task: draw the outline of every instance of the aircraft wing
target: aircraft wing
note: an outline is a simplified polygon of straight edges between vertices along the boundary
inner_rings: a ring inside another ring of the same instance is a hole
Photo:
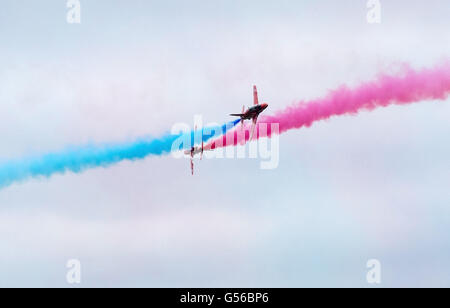
[[[251,133],[250,140],[254,139],[253,138],[254,132],[257,122],[257,120],[258,116],[255,116],[252,120],[252,124]]]
[[[258,105],[259,104],[258,99],[258,95],[256,86],[254,84],[253,89],[253,91],[254,105]]]

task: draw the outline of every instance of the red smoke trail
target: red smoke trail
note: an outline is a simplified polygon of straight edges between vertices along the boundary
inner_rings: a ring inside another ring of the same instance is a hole
[[[378,107],[385,107],[392,104],[404,105],[424,100],[445,100],[450,93],[450,62],[430,69],[415,70],[410,68],[405,68],[396,76],[383,74],[373,81],[365,82],[354,88],[343,86],[328,93],[325,97],[308,101],[302,101],[277,112],[273,115],[261,116],[254,137],[259,138],[259,127],[261,123],[267,123],[267,134],[261,134],[269,136],[273,133],[270,124],[278,122],[280,134],[288,130],[311,126],[314,122],[327,119],[333,116],[349,114],[354,115],[363,110],[372,110]],[[242,144],[249,139],[248,128],[245,134],[239,132],[239,127],[207,145],[204,149],[213,149],[224,146]]]

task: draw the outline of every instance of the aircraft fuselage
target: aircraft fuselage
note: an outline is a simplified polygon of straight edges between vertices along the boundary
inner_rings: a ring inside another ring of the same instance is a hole
[[[268,105],[264,103],[265,104],[261,104],[253,106],[249,108],[242,114],[240,114],[240,118],[244,120],[248,120],[252,119],[256,117],[268,107]]]

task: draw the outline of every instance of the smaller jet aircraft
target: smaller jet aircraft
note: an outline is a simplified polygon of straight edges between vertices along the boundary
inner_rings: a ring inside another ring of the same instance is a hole
[[[256,125],[259,114],[265,110],[268,106],[269,105],[265,103],[259,104],[258,99],[258,95],[256,86],[253,86],[253,106],[248,108],[245,112],[245,106],[243,106],[242,113],[238,114],[230,114],[230,116],[236,116],[240,117],[241,121],[241,127],[243,127],[244,120],[252,120],[252,126],[250,139],[254,138],[253,137],[254,130]]]
[[[194,164],[193,160],[195,156],[195,155],[200,153],[200,160],[202,159],[204,150],[204,143],[202,139],[201,147],[199,146],[192,146],[190,150],[186,150],[184,153],[187,155],[191,155],[190,156],[191,174],[194,175]],[[195,127],[195,130],[197,130],[197,127]]]

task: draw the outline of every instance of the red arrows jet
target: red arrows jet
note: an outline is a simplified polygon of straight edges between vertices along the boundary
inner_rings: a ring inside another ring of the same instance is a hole
[[[193,160],[195,155],[200,153],[200,160],[202,159],[204,150],[204,143],[202,139],[201,147],[199,146],[195,146],[191,147],[191,149],[184,152],[186,155],[190,155],[191,174],[194,175],[194,164]],[[195,127],[195,130],[197,130],[197,127]],[[202,137],[203,139],[203,136]]]
[[[191,170],[191,174],[194,175],[194,164],[193,159],[196,154],[200,153],[200,160],[202,159],[203,153],[203,143],[202,141],[202,146],[200,147],[195,146],[190,149],[191,150],[187,150],[184,152],[186,155],[190,155]]]
[[[236,116],[240,117],[241,121],[241,127],[243,127],[244,120],[252,120],[252,127],[250,140],[251,138],[252,140],[254,131],[256,125],[259,114],[265,110],[268,106],[269,105],[265,103],[259,104],[258,99],[258,95],[256,86],[253,86],[253,106],[248,108],[245,112],[245,106],[243,106],[242,113],[238,114],[230,114],[230,116]]]

